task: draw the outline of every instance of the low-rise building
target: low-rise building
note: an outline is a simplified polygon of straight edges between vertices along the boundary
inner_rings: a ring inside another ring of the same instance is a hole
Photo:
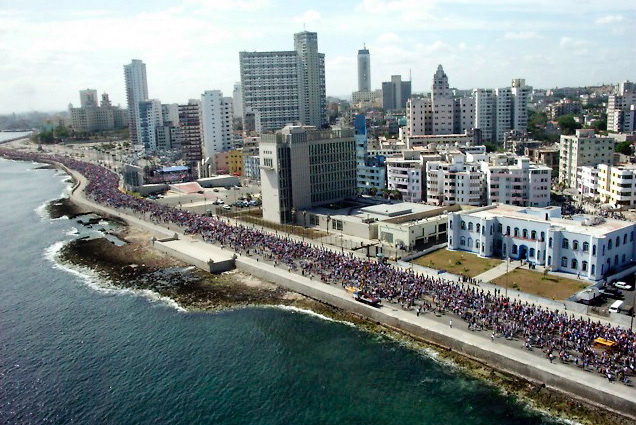
[[[400,192],[402,200],[410,202],[421,202],[426,200],[426,164],[430,161],[437,161],[442,158],[438,155],[422,155],[419,151],[410,150],[402,152],[402,158],[386,158],[387,189],[392,190],[396,190]]]
[[[469,211],[456,212],[449,214],[448,230],[448,248],[454,250],[464,250],[486,257],[520,259],[546,267],[553,271],[571,273],[579,277],[597,281],[617,273],[632,273],[635,268],[636,246],[634,239],[636,224],[631,222],[580,215],[567,219],[561,217],[560,207],[533,208],[498,204]]]

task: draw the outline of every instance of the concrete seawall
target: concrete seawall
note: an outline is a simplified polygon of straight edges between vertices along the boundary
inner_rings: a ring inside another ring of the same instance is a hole
[[[460,322],[454,329],[424,316],[417,317],[413,313],[400,310],[387,305],[377,309],[355,301],[348,292],[339,287],[314,280],[289,272],[286,268],[274,266],[241,254],[235,261],[236,267],[244,272],[344,310],[351,312],[443,347],[450,349],[479,361],[491,367],[548,387],[597,406],[618,412],[636,420],[636,391],[621,384],[610,384],[598,374],[583,372],[577,368],[557,363],[553,364],[521,349],[491,342],[482,334],[469,332],[461,328]],[[172,239],[174,231],[117,210],[99,205],[87,199],[79,188],[85,183],[84,177],[71,170],[66,170],[78,183],[72,190],[72,200],[86,209],[122,219],[134,226],[141,228],[162,239]],[[219,250],[226,256],[231,252],[195,240],[187,236],[178,235],[179,239],[187,242],[191,248],[197,246],[194,251],[175,245],[165,252],[183,261],[204,269],[205,265],[200,263],[208,257],[195,253],[199,248]]]

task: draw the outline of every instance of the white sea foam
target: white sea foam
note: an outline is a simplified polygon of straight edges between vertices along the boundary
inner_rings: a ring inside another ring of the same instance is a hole
[[[79,229],[73,227],[65,233],[68,236],[74,236],[79,234]]]
[[[315,312],[311,310],[299,308],[294,306],[279,305],[271,306],[271,307],[284,310],[291,311],[304,314],[318,318],[327,321],[331,322],[344,324],[353,327],[357,327],[353,323],[346,321],[339,320],[333,319],[329,317]]]
[[[153,302],[158,302],[173,308],[178,311],[183,312],[187,312],[187,310],[181,306],[174,300],[147,289],[140,289],[120,288],[116,286],[110,281],[101,276],[95,271],[85,267],[64,263],[59,260],[59,254],[61,250],[69,241],[61,241],[55,243],[47,248],[44,253],[44,257],[51,262],[54,268],[67,272],[81,278],[84,283],[92,289],[105,294],[120,295],[132,295],[141,296]]]

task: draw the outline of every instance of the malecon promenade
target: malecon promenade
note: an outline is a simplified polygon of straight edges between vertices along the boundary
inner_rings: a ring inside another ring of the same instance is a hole
[[[210,253],[210,257],[226,258],[229,250],[237,255],[236,265],[239,269],[306,295],[479,360],[492,367],[527,379],[636,419],[636,390],[617,381],[608,383],[608,376],[614,380],[623,375],[633,376],[636,359],[636,338],[631,331],[592,320],[521,303],[497,294],[491,294],[471,285],[464,285],[397,269],[390,264],[359,258],[302,242],[213,218],[201,216],[129,196],[119,191],[117,175],[99,166],[64,157],[5,150],[0,150],[0,154],[10,159],[55,162],[64,165],[78,183],[73,192],[73,201],[90,209],[124,219],[132,225],[142,227],[163,238],[177,233],[179,240],[188,241]],[[345,284],[362,285],[371,293],[383,299],[384,305],[380,308],[370,307],[355,301],[344,288]],[[422,304],[430,310],[445,311],[445,316],[441,320],[435,314],[420,314],[398,308],[404,302]],[[597,336],[618,342],[612,354],[591,349],[592,342]],[[534,351],[548,353],[550,360],[522,348],[522,339],[534,346]],[[517,347],[497,342],[504,336],[509,339],[520,338]],[[468,326],[486,332],[470,332]],[[455,319],[455,326],[449,326],[449,319]],[[211,243],[203,246],[201,238]],[[491,341],[491,334],[499,336]]]

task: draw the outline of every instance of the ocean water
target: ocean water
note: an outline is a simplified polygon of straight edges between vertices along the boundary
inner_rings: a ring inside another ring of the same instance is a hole
[[[36,164],[0,160],[0,235],[2,242],[0,296],[0,424],[448,424],[549,424],[555,421],[529,409],[507,396],[422,352],[411,350],[392,340],[294,309],[257,308],[215,313],[188,313],[151,293],[121,290],[86,271],[69,269],[54,262],[55,253],[62,244],[74,237],[76,223],[66,219],[50,220],[42,211],[42,205],[65,191],[64,176],[53,170],[35,170]]]

